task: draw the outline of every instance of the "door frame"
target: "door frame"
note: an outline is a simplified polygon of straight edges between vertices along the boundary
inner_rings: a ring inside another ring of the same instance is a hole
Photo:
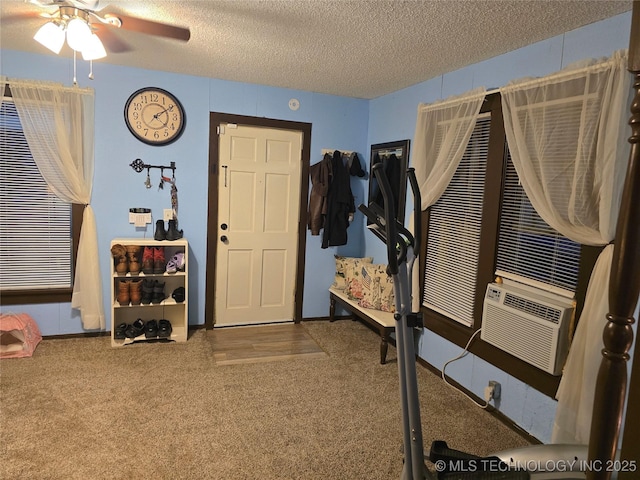
[[[301,132],[303,136],[301,156],[301,182],[299,205],[297,255],[294,294],[294,323],[299,323],[302,319],[302,307],[304,287],[304,270],[306,250],[306,239],[308,211],[307,207],[309,188],[310,149],[311,141],[311,130],[312,124],[307,123],[215,112],[210,112],[208,183],[207,245],[205,290],[205,329],[213,329],[215,322],[215,297],[210,298],[209,292],[215,292],[216,284],[216,261],[218,241],[219,151],[219,136],[216,128],[222,123],[231,123],[241,125],[274,129],[281,129]]]

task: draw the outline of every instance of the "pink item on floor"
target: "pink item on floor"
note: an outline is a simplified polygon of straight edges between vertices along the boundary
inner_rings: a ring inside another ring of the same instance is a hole
[[[2,313],[0,316],[0,358],[7,358],[30,357],[38,344],[42,339],[40,331],[36,323],[32,317],[24,313]]]

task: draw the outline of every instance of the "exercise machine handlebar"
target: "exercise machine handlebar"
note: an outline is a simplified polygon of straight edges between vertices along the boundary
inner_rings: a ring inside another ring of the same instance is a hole
[[[379,183],[381,192],[384,200],[384,210],[381,214],[379,207],[375,210],[364,205],[358,207],[367,217],[369,221],[377,226],[377,233],[387,246],[387,250],[388,264],[387,271],[390,275],[394,275],[398,273],[398,265],[406,261],[407,251],[409,246],[416,248],[416,241],[413,235],[395,218],[394,213],[396,209],[389,182],[381,164],[377,164],[373,166],[372,171]],[[420,199],[414,172],[412,167],[407,171],[414,194],[414,199],[416,194],[418,195],[417,201],[419,206]],[[415,219],[416,225],[420,218]],[[419,232],[419,225],[416,231]]]
[[[418,183],[415,174],[415,169],[412,167],[407,170],[407,174],[414,198],[414,235],[413,233],[414,240],[413,244],[414,252],[419,252],[421,237],[421,221],[420,217],[421,207],[421,196]]]
[[[385,221],[384,227],[387,247],[388,265],[387,270],[392,275],[398,274],[398,258],[396,250],[396,244],[399,244],[402,251],[402,242],[396,242],[397,234],[396,223],[394,216],[396,209],[391,191],[391,187],[387,177],[384,172],[382,163],[377,163],[372,169],[380,186],[381,191],[384,201],[384,217]],[[400,256],[406,256],[406,247],[404,247],[405,254]]]

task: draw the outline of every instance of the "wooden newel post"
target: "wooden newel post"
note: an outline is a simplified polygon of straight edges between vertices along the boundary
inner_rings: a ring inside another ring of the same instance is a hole
[[[640,44],[640,2],[634,0],[629,52],[629,71],[634,74],[634,84],[635,96],[632,103],[630,122],[632,134],[629,139],[631,150],[627,174],[625,180],[617,225],[609,289],[609,309],[603,334],[604,345],[603,356],[597,378],[588,456],[591,470],[587,472],[587,480],[608,480],[612,476],[627,387],[627,365],[629,358],[629,351],[633,342],[633,317],[640,290]]]

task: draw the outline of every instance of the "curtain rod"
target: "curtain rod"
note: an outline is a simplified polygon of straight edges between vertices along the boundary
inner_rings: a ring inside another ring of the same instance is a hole
[[[448,106],[455,103],[460,103],[486,96],[488,93],[492,93],[499,90],[487,91],[485,87],[477,87],[477,88],[460,95],[451,96],[441,100],[437,100],[429,104],[421,103],[418,106],[418,111],[424,111]]]
[[[485,96],[499,92],[512,90],[518,88],[526,88],[541,82],[548,82],[557,79],[559,80],[565,77],[583,73],[591,70],[595,71],[607,68],[619,61],[624,61],[628,55],[627,50],[622,49],[614,52],[611,57],[599,61],[596,59],[589,64],[581,67],[572,68],[569,66],[559,71],[542,77],[526,78],[514,81],[504,86],[485,91],[481,91],[482,87],[478,87],[465,93],[429,103],[420,103],[418,106],[418,112],[450,105],[454,103],[460,103],[471,100],[479,96]]]
[[[19,79],[12,79],[8,77],[5,77],[4,82],[10,87],[11,84],[22,85],[20,86],[36,87],[54,89],[60,89],[67,92],[94,93],[94,89],[90,87],[84,87],[82,88],[76,85],[69,87],[61,83],[55,82],[40,81]]]
[[[603,61],[594,61],[586,66],[572,68],[566,67],[562,70],[556,72],[542,77],[529,78],[525,77],[519,80],[515,80],[497,90],[506,91],[521,88],[526,88],[534,85],[538,83],[547,83],[556,80],[560,80],[575,75],[580,75],[591,71],[595,72],[609,68],[617,63],[622,61],[626,63],[627,54],[626,50],[622,50],[616,52],[610,57]]]

